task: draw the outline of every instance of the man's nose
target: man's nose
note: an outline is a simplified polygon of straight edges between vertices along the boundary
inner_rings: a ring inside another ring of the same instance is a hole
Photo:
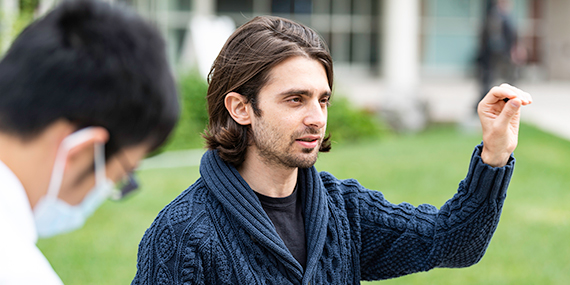
[[[304,121],[305,125],[316,128],[322,128],[326,125],[327,119],[327,107],[322,105],[318,100],[314,100],[316,101],[308,105],[306,116]]]

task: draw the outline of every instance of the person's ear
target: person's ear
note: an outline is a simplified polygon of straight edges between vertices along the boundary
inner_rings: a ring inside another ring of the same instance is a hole
[[[93,152],[93,147],[95,143],[106,143],[109,139],[109,132],[105,128],[96,126],[98,127],[90,127],[90,137],[85,140],[79,144],[70,149],[68,153],[68,160],[72,159],[80,153],[88,149]]]
[[[231,92],[226,95],[224,100],[225,106],[228,111],[230,115],[238,124],[243,125],[250,125],[251,123],[252,110],[251,105],[247,103],[247,99],[242,95],[235,92]]]

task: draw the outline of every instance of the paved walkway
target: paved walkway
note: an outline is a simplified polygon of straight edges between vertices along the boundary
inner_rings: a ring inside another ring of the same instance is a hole
[[[533,104],[529,105],[524,112],[522,119],[527,122],[535,125],[546,131],[553,133],[559,136],[570,140],[570,82],[550,82],[552,83],[530,84],[520,84],[520,88],[530,93],[533,97]]]
[[[142,161],[137,169],[138,170],[157,169],[199,166],[201,158],[205,151],[205,149],[189,149],[191,150],[186,150],[170,151],[162,153],[153,157],[147,158]]]

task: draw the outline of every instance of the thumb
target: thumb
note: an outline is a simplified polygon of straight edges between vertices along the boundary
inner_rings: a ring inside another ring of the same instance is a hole
[[[503,109],[498,118],[499,125],[504,126],[502,127],[507,127],[511,121],[511,120],[519,111],[521,107],[522,103],[522,101],[518,98],[514,98],[506,102],[506,103]]]

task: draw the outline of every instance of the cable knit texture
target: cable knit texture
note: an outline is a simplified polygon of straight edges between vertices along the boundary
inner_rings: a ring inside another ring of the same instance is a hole
[[[303,197],[307,247],[307,260],[306,271],[293,257],[277,233],[271,221],[264,211],[257,197],[235,168],[223,161],[214,150],[206,152],[202,159],[200,169],[201,177],[161,211],[144,236],[139,246],[137,273],[132,284],[355,284],[359,284],[360,280],[386,279],[440,267],[465,267],[476,263],[481,259],[497,226],[514,165],[513,156],[505,167],[493,168],[483,163],[480,157],[481,144],[474,151],[467,176],[459,185],[458,193],[439,209],[426,204],[415,207],[406,203],[395,205],[385,200],[381,192],[365,189],[354,179],[340,180],[326,172],[318,173],[314,167],[299,170],[298,185]]]

